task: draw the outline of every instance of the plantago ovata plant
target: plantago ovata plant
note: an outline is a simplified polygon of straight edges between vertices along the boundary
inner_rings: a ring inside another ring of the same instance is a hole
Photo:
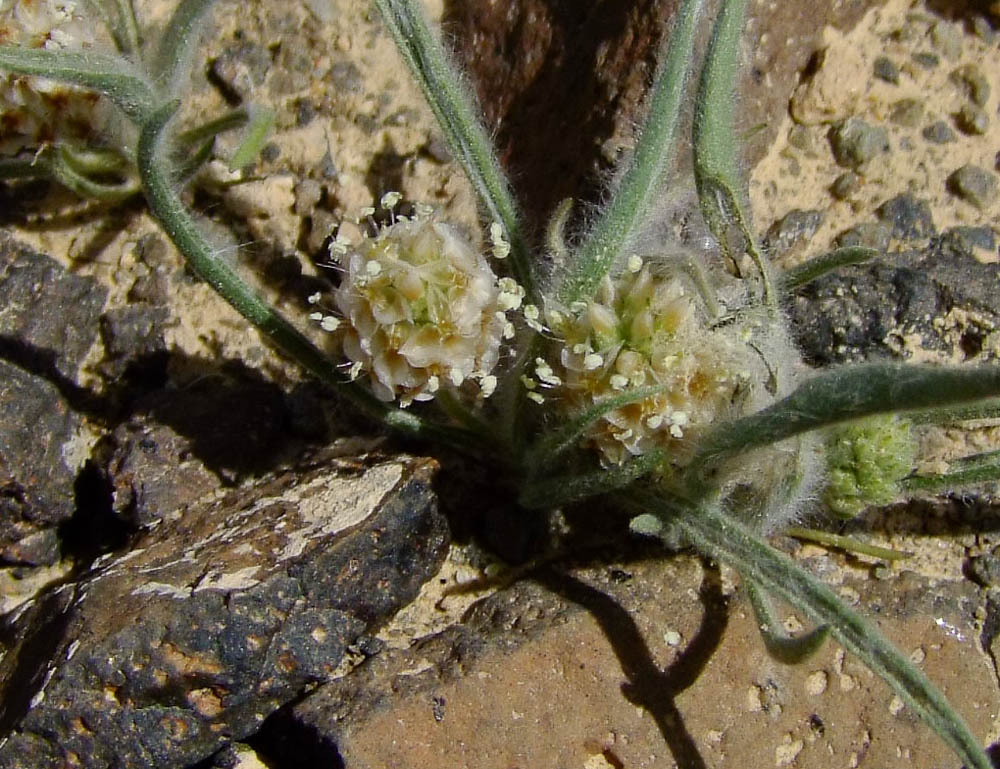
[[[769,649],[785,660],[802,659],[829,635],[868,665],[951,747],[968,769],[991,769],[991,762],[960,716],[921,671],[832,591],[762,539],[797,522],[808,500],[823,499],[835,515],[851,516],[908,488],[931,488],[1000,478],[1000,461],[994,453],[968,458],[952,476],[914,476],[911,423],[1000,417],[1000,367],[937,367],[875,363],[817,371],[807,370],[788,333],[782,305],[795,288],[830,270],[875,255],[862,249],[842,249],[784,273],[772,268],[754,236],[740,177],[731,114],[746,0],[721,0],[700,76],[695,69],[694,45],[704,0],[682,0],[648,94],[645,120],[632,151],[610,187],[607,202],[572,238],[565,233],[572,203],[560,205],[541,243],[533,243],[463,79],[414,0],[374,0],[481,202],[488,253],[480,255],[456,229],[420,204],[403,216],[394,192],[362,214],[356,234],[339,231],[329,254],[339,282],[328,293],[311,296],[312,320],[327,337],[325,349],[266,304],[210,243],[180,197],[179,187],[213,134],[249,119],[245,113],[181,133],[172,123],[196,40],[193,30],[211,0],[183,0],[156,51],[143,44],[128,0],[90,0],[105,20],[117,54],[4,36],[0,64],[14,78],[44,78],[76,93],[97,93],[118,111],[118,123],[100,136],[28,131],[13,150],[44,149],[53,159],[36,166],[84,195],[114,197],[133,176],[152,212],[196,272],[290,357],[394,430],[461,448],[511,475],[520,506],[541,511],[601,495],[633,513],[635,531],[688,545],[738,571],[747,587]],[[710,251],[662,241],[654,221],[675,166],[684,98],[694,92],[693,167],[702,218],[718,247]],[[782,636],[768,614],[770,597],[789,602],[817,625],[800,639]],[[27,160],[16,155],[0,168],[9,176],[28,173]],[[100,154],[117,167],[87,166],[91,153]],[[124,168],[114,186],[104,179]]]

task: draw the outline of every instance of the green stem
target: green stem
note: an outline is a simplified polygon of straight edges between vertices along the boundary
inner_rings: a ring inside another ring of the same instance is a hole
[[[795,526],[791,526],[784,529],[782,533],[800,540],[809,541],[849,552],[853,552],[889,561],[899,560],[909,558],[910,554],[886,548],[871,545],[849,537],[828,532]]]
[[[802,384],[787,397],[755,414],[720,425],[705,438],[692,465],[705,477],[725,457],[766,445],[815,429],[880,413],[903,412],[954,405],[994,397],[1000,394],[1000,366],[964,367],[937,367],[888,363],[871,363],[823,372]]]
[[[374,0],[402,56],[421,89],[439,124],[454,155],[458,159],[491,218],[501,225],[511,246],[510,260],[514,276],[525,289],[528,301],[542,307],[541,298],[526,234],[509,183],[500,168],[489,136],[479,120],[476,103],[437,37],[430,28],[418,3],[408,0]]]
[[[632,244],[640,230],[661,203],[664,178],[674,158],[675,136],[681,113],[681,102],[694,56],[693,51],[696,26],[702,10],[703,0],[686,0],[675,13],[676,25],[661,47],[660,64],[649,98],[649,115],[639,135],[637,144],[622,173],[607,207],[586,237],[570,265],[570,271],[557,293],[559,300],[566,305],[592,297],[599,283]]]
[[[347,381],[335,363],[249,287],[209,243],[173,188],[171,173],[162,160],[166,152],[164,129],[178,107],[178,102],[172,102],[156,111],[141,129],[137,153],[139,171],[150,209],[194,272],[286,354],[323,382],[333,386],[355,404],[393,429],[416,437],[433,438],[464,449],[482,449],[481,441],[466,431],[430,423],[414,414],[391,406],[379,400],[358,384]]]
[[[710,42],[697,93],[693,126],[695,179],[701,210],[707,225],[733,263],[738,263],[730,248],[729,225],[735,224],[743,239],[745,248],[761,275],[765,305],[777,314],[778,308],[771,267],[756,242],[746,211],[744,186],[737,162],[739,151],[734,132],[735,87],[744,27],[746,0],[723,0]]]

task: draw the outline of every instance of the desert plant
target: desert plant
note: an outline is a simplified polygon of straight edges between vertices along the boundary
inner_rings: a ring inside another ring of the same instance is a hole
[[[68,154],[68,165],[101,193],[102,178],[81,162],[93,150],[110,151],[136,177],[150,209],[195,271],[289,356],[394,430],[461,448],[509,474],[522,507],[541,510],[601,496],[634,513],[633,529],[672,545],[685,544],[736,569],[746,582],[769,649],[784,660],[800,659],[830,635],[879,674],[952,748],[968,768],[992,767],[977,739],[933,684],[878,632],[815,578],[763,540],[795,522],[811,498],[824,497],[837,514],[852,514],[898,489],[997,479],[1000,469],[995,453],[970,458],[947,476],[911,477],[912,439],[908,423],[1000,416],[1000,367],[936,367],[883,363],[810,371],[790,340],[782,307],[790,291],[831,269],[874,255],[854,248],[832,253],[784,275],[772,267],[752,232],[740,177],[731,117],[745,0],[722,0],[699,78],[695,78],[694,48],[704,0],[682,0],[649,92],[646,118],[632,152],[611,185],[607,203],[576,233],[565,233],[572,203],[559,207],[542,243],[533,243],[463,79],[414,0],[374,0],[481,201],[491,258],[481,255],[433,211],[417,205],[404,216],[392,191],[361,216],[355,237],[339,232],[330,247],[338,284],[312,297],[312,319],[326,336],[326,349],[264,302],[204,234],[177,191],[205,142],[240,116],[182,134],[172,123],[196,40],[193,28],[211,0],[182,1],[153,56],[146,56],[128,0],[94,0],[119,51],[114,56],[89,50],[0,47],[0,67],[21,77],[38,77],[101,93],[123,118],[96,149],[76,136],[48,145]],[[694,89],[694,177],[704,223],[719,247],[709,251],[666,241],[652,224],[673,171],[684,97]],[[789,602],[816,623],[817,630],[798,639],[782,636],[769,616],[769,596]],[[86,195],[96,192],[51,170],[51,174]],[[7,175],[24,171],[12,161]]]

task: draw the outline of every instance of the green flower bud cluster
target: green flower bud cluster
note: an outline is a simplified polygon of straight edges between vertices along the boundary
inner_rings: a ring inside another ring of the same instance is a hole
[[[899,482],[913,470],[916,448],[909,421],[894,415],[880,415],[834,428],[828,438],[829,478],[824,500],[835,514],[844,518],[854,517],[870,505],[888,504],[899,495]]]

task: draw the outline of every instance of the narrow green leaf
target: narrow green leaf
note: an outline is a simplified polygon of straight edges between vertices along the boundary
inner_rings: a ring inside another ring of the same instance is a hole
[[[868,544],[847,536],[835,534],[828,532],[795,526],[784,528],[783,533],[794,538],[836,548],[848,552],[858,553],[864,555],[889,561],[901,560],[911,557],[911,554]]]
[[[794,637],[784,632],[780,621],[776,619],[766,592],[752,580],[747,580],[746,585],[747,594],[756,617],[765,646],[772,657],[785,664],[798,664],[813,656],[822,647],[830,633],[830,626],[822,625],[798,637]]]
[[[141,192],[141,187],[134,175],[128,175],[119,183],[108,183],[96,180],[85,173],[80,172],[65,149],[60,147],[50,153],[49,163],[52,176],[66,188],[83,197],[109,204],[115,204],[133,197]]]
[[[480,110],[462,77],[427,22],[419,3],[414,0],[374,0],[401,54],[429,104],[454,155],[458,159],[491,218],[500,224],[511,247],[510,260],[514,276],[525,289],[530,302],[542,307],[535,270],[525,232],[509,183],[503,173],[494,152],[490,138],[479,119]]]
[[[179,96],[178,89],[186,90],[185,80],[189,76],[194,59],[194,53],[204,31],[203,17],[216,0],[182,0],[175,9],[161,37],[159,46],[150,66],[152,76],[162,94],[169,98]]]
[[[654,450],[634,458],[617,467],[608,468],[588,473],[570,474],[546,478],[539,481],[529,481],[522,484],[519,503],[527,509],[541,509],[557,507],[615,491],[628,487],[660,466],[666,460],[666,453],[661,450]]]
[[[153,92],[141,75],[127,62],[120,58],[93,52],[55,51],[44,49],[29,49],[12,46],[0,46],[0,68],[17,74],[41,76],[48,79],[97,91],[105,95],[135,123],[142,123],[153,109],[156,102]]]
[[[855,655],[897,692],[907,706],[922,719],[952,748],[968,769],[993,769],[992,763],[963,719],[930,680],[881,634],[877,628],[847,607],[833,591],[786,556],[755,537],[749,530],[723,513],[705,508],[695,510],[679,508],[649,492],[637,492],[633,499],[677,529],[700,551],[737,569],[744,577],[793,606],[818,625],[826,625],[835,639],[849,652]]]
[[[888,363],[872,363],[825,371],[806,381],[784,399],[755,414],[730,422],[721,424],[706,436],[691,466],[705,468],[728,456],[757,447],[768,445],[810,430],[879,413],[944,408],[1000,395],[1000,366],[966,367],[941,367]]]
[[[952,463],[952,469],[948,472],[940,474],[931,474],[913,475],[903,479],[900,483],[903,489],[910,491],[931,492],[931,493],[952,490],[960,490],[967,487],[983,483],[1000,482],[1000,451],[991,451],[965,457]]]
[[[735,224],[742,236],[746,250],[761,274],[765,304],[777,312],[777,299],[773,287],[775,282],[770,265],[757,244],[748,216],[742,177],[737,165],[740,154],[734,131],[735,92],[746,5],[746,0],[723,0],[710,42],[697,93],[693,126],[695,179],[701,210],[707,225],[733,263],[738,264],[737,254],[731,253],[729,227]]]
[[[541,437],[525,453],[524,467],[533,475],[544,473],[550,468],[569,450],[578,446],[583,435],[594,423],[613,410],[647,399],[665,391],[664,386],[631,389],[615,396],[604,398],[568,419],[552,432]]]
[[[252,164],[257,158],[264,146],[274,125],[275,117],[274,111],[266,108],[256,108],[250,111],[250,122],[243,140],[229,161],[229,171],[236,171]]]
[[[675,27],[661,46],[660,63],[649,97],[649,114],[639,134],[637,144],[613,190],[608,206],[595,223],[574,256],[567,275],[558,291],[558,299],[568,306],[574,302],[592,297],[600,281],[626,253],[641,230],[660,204],[666,175],[674,159],[676,131],[681,113],[681,104],[692,64],[696,59],[693,51],[696,27],[704,5],[703,0],[685,0],[675,13]]]
[[[924,411],[915,412],[908,417],[915,424],[933,424],[946,425],[978,421],[993,421],[1000,420],[1000,399],[991,399],[972,405],[961,405]]]
[[[791,292],[809,283],[826,274],[842,267],[866,262],[879,256],[880,252],[875,249],[852,246],[837,249],[809,260],[784,272],[781,277],[782,288],[787,292]]]

